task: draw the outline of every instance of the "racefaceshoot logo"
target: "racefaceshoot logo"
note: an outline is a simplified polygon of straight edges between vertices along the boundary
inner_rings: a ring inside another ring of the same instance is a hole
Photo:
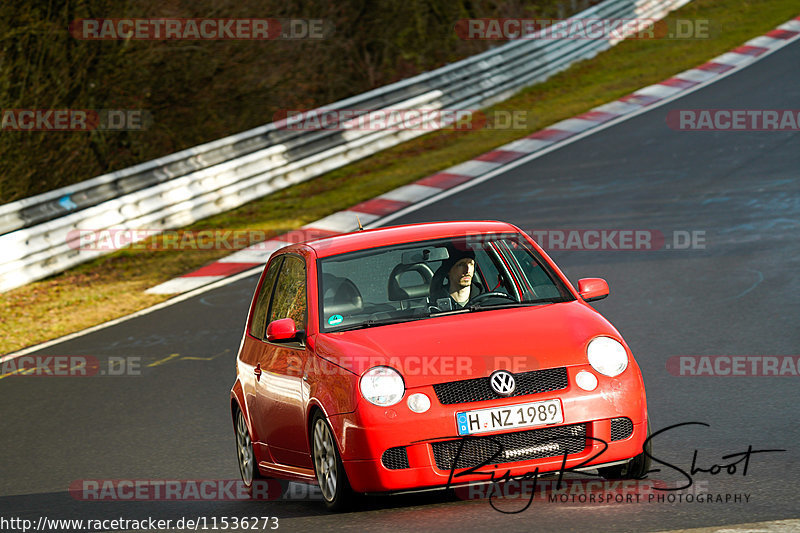
[[[750,503],[752,494],[746,493],[711,492],[706,481],[698,481],[689,488],[679,489],[672,483],[657,479],[617,480],[587,479],[533,479],[529,477],[522,477],[493,483],[471,484],[455,488],[455,495],[464,500],[488,500],[495,511],[508,514],[515,514],[529,509],[532,504],[600,505],[619,504],[737,504]]]

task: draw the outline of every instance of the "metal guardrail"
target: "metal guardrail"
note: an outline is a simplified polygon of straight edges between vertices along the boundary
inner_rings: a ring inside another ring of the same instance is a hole
[[[235,207],[427,133],[430,129],[386,129],[374,131],[299,131],[286,129],[285,120],[263,126],[37,196],[0,206],[0,248],[4,250],[0,266],[0,291],[5,291],[59,272],[108,252],[80,249],[75,229],[166,229],[179,227]],[[426,73],[325,106],[321,110],[370,110],[410,108],[441,109],[477,109],[505,99],[521,89],[544,79],[580,60],[587,59],[616,44],[618,40],[562,39],[520,39]],[[607,0],[571,18],[659,18],[691,0]]]

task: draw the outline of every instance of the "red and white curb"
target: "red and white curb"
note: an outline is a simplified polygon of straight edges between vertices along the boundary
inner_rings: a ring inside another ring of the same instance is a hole
[[[442,171],[306,225],[299,229],[266,241],[258,243],[191,272],[148,289],[147,294],[174,294],[186,292],[248,270],[263,266],[273,252],[291,243],[352,231],[358,228],[357,218],[365,227],[410,206],[427,200],[448,190],[476,179],[524,157],[563,144],[577,135],[592,130],[609,121],[636,114],[652,104],[674,98],[695,89],[700,85],[742,68],[758,60],[765,54],[798,39],[800,35],[800,16],[750,41],[701,65],[678,74],[657,84],[645,87],[617,100],[597,107],[585,113],[556,123],[544,129]]]

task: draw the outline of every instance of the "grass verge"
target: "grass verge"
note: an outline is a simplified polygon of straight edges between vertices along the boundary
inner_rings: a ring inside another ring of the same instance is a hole
[[[495,111],[527,111],[525,129],[485,129],[474,131],[444,131],[432,133],[299,185],[278,192],[229,212],[205,219],[185,229],[196,230],[207,229],[262,230],[271,235],[295,228],[471,158],[563,119],[576,115],[699,64],[775,27],[798,14],[797,0],[696,0],[671,15],[669,19],[708,19],[717,30],[713,38],[702,40],[644,40],[626,41],[588,61],[577,64],[547,81],[532,87],[488,110],[487,115]],[[222,250],[154,251],[122,250],[49,278],[0,295],[0,353],[7,353],[125,315],[165,300],[168,296],[144,294],[144,290],[230,253]]]

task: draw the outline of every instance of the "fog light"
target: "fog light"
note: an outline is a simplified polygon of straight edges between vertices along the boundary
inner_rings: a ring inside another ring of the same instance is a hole
[[[407,400],[407,404],[410,410],[417,413],[424,413],[431,407],[431,403],[429,398],[424,394],[420,393],[416,393],[409,396]]]
[[[597,387],[598,383],[596,376],[591,373],[587,371],[580,371],[576,376],[575,380],[577,385],[582,389],[588,391],[592,391]]]

